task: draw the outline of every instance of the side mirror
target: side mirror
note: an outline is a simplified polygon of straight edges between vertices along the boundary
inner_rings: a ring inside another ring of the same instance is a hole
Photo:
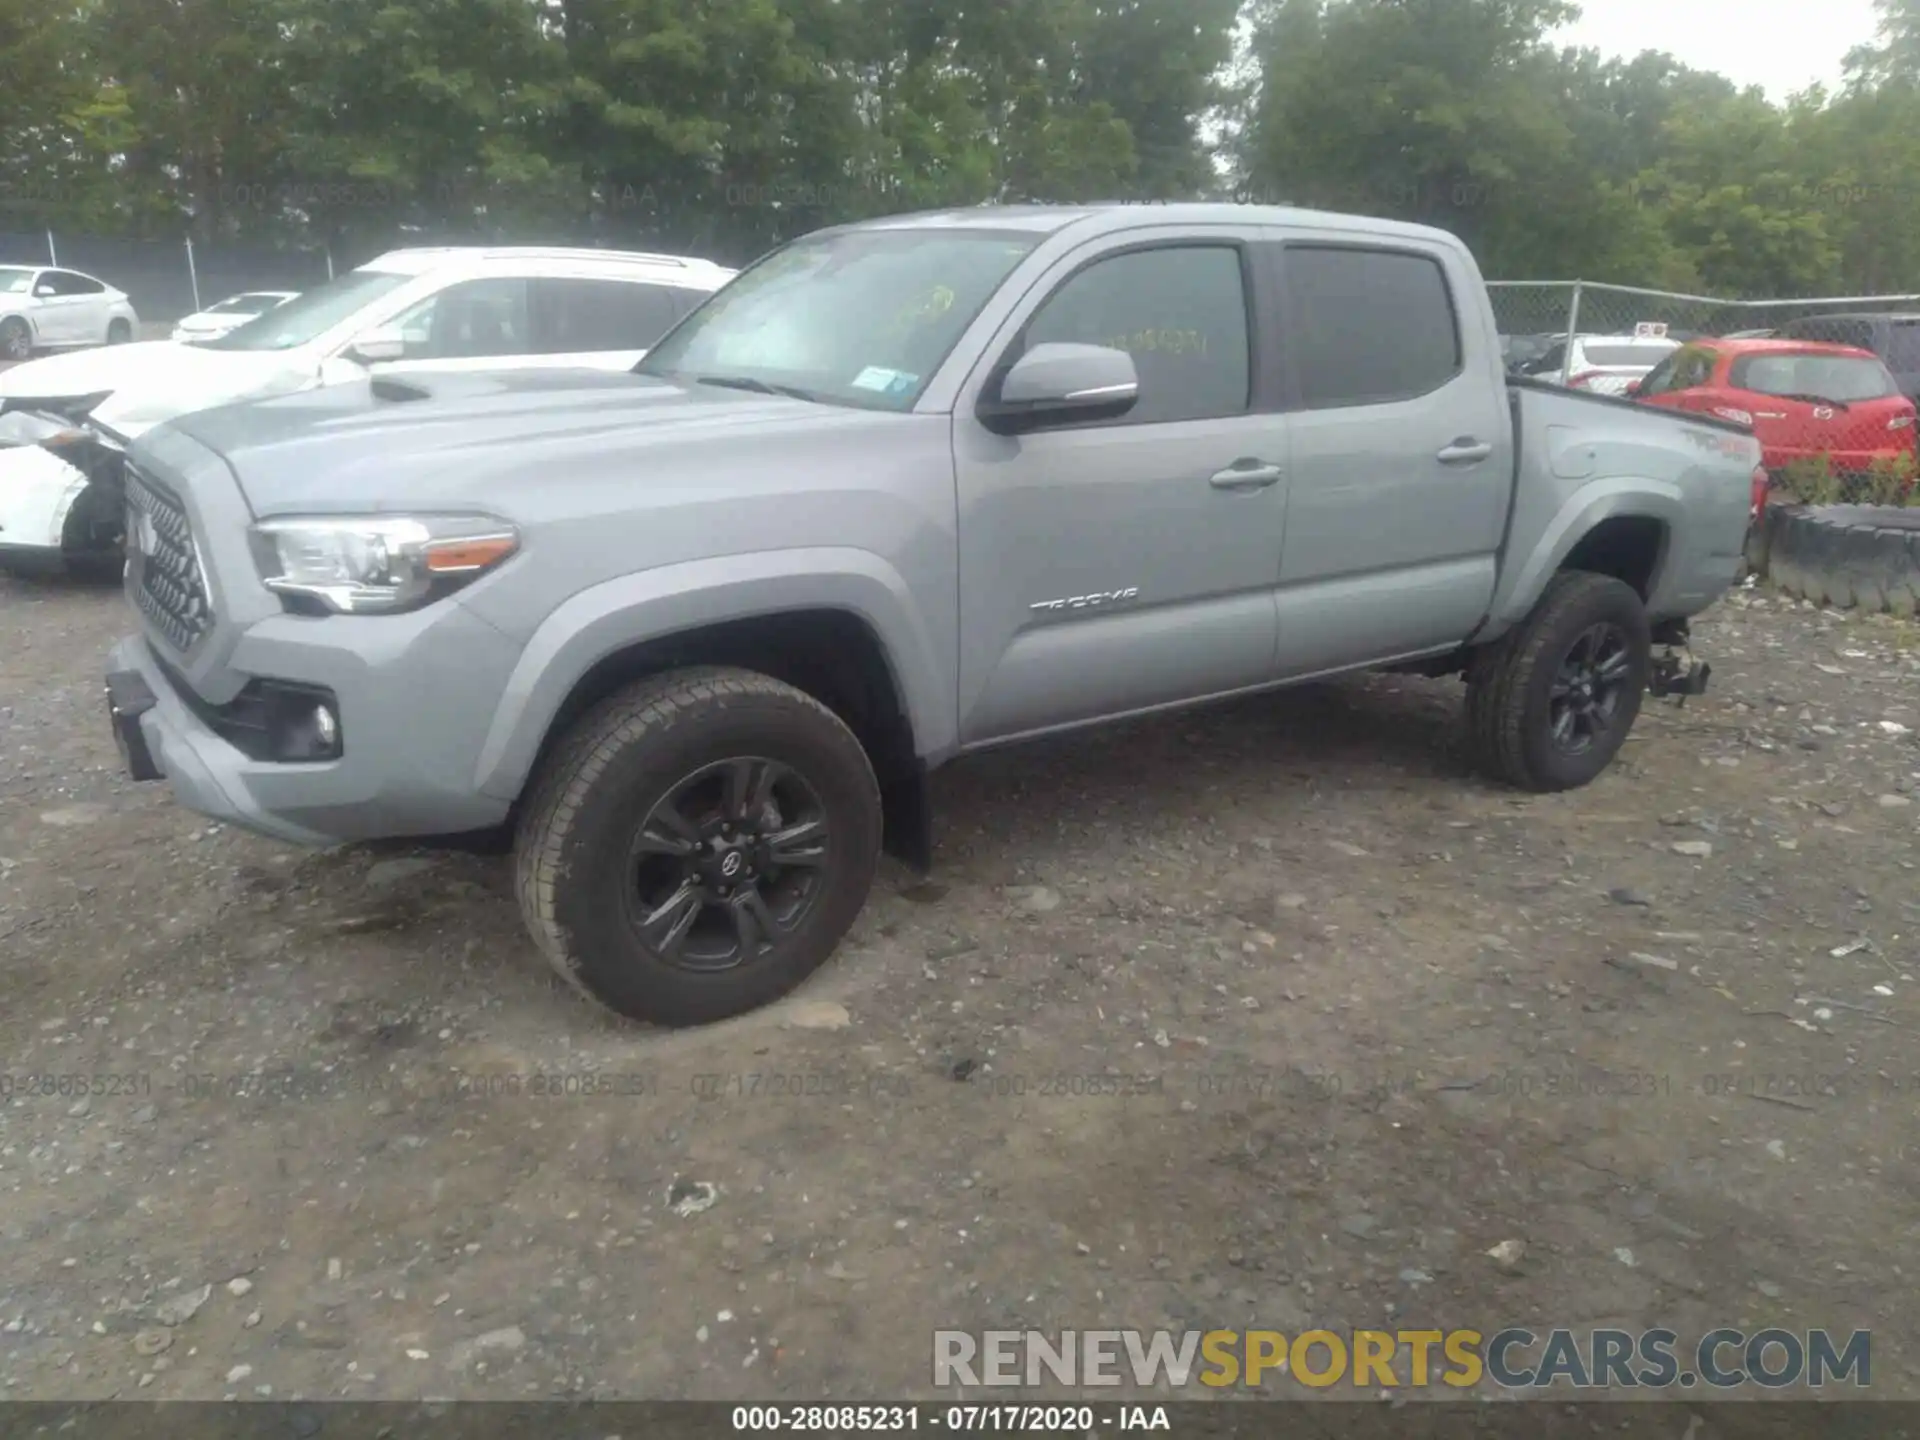
[[[397,326],[377,326],[363,333],[354,340],[346,351],[348,357],[363,365],[403,358],[407,348],[407,338]]]
[[[55,298],[59,293],[55,286],[43,282],[35,287],[33,293],[36,298]]]
[[[1047,343],[1034,346],[1004,374],[995,397],[982,399],[978,412],[982,423],[997,434],[1018,434],[1052,424],[1119,417],[1134,407],[1139,395],[1139,378],[1131,355],[1121,349],[1076,343]]]

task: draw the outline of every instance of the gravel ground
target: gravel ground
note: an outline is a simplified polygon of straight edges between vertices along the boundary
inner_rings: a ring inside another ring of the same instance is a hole
[[[1697,630],[1715,686],[1684,708],[1652,700],[1620,765],[1582,793],[1526,798],[1467,777],[1457,753],[1458,686],[1394,676],[1347,681],[968,761],[940,777],[938,870],[927,883],[890,868],[843,953],[792,1000],[728,1025],[667,1035],[624,1027],[587,1010],[535,962],[498,860],[393,850],[294,851],[201,820],[121,776],[101,711],[100,657],[128,622],[113,590],[0,580],[0,1277],[0,1393],[17,1398],[291,1396],[927,1397],[933,1328],[1473,1326],[1874,1327],[1874,1391],[1920,1397],[1920,1366],[1896,1342],[1920,1321],[1908,1251],[1920,1214],[1914,1135],[1920,630],[1736,594]]]

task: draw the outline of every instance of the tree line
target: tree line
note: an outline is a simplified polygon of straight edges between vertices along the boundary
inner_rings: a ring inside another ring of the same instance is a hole
[[[903,210],[986,202],[1239,197],[1358,211],[1440,224],[1471,242],[1490,276],[1601,280],[1740,297],[1920,291],[1920,0],[1879,0],[1878,36],[1849,57],[1845,83],[1779,103],[1653,51],[1625,61],[1555,44],[1551,32],[1577,12],[1560,0],[484,0],[0,0],[0,229],[316,245],[353,259],[406,240],[490,238],[696,250],[737,264],[815,225]]]

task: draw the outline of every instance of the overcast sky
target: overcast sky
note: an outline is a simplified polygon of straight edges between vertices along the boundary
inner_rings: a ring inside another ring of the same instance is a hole
[[[1593,47],[1610,56],[1628,57],[1647,49],[1664,50],[1689,66],[1722,74],[1739,85],[1761,85],[1776,102],[1816,81],[1837,86],[1846,51],[1873,38],[1876,17],[1870,0],[1774,0],[1772,4],[1756,4],[1749,0],[1582,0],[1582,19],[1553,36],[1558,43]]]

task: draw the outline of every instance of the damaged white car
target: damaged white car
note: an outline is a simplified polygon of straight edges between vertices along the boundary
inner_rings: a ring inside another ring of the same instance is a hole
[[[612,251],[510,247],[461,247],[393,251],[213,338],[189,343],[157,341],[51,356],[0,372],[0,568],[53,571],[120,566],[124,544],[123,452],[144,431],[197,410],[397,372],[543,367],[630,370],[659,339],[735,273],[706,259]]]

